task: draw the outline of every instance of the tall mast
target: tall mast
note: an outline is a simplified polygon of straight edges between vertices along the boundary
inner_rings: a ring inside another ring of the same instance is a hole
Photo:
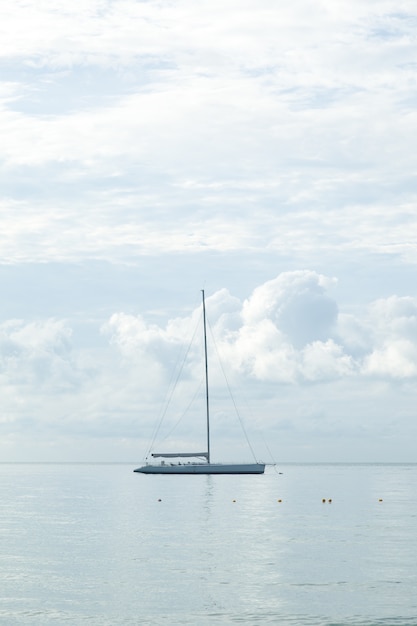
[[[205,369],[206,398],[206,408],[207,430],[207,462],[210,463],[210,436],[209,413],[209,399],[208,376],[208,369],[207,346],[206,319],[205,300],[205,294],[203,289],[202,292],[203,314],[204,340]]]

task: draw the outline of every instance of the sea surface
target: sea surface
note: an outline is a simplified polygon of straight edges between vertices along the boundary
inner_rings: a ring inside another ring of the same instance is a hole
[[[0,464],[0,625],[89,625],[194,626],[278,624],[284,626],[417,626],[417,465],[292,465],[268,467],[264,476],[158,476],[133,474],[134,464]]]

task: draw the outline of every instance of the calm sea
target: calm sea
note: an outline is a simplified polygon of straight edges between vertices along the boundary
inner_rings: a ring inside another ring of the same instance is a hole
[[[417,626],[417,465],[283,465],[277,470],[271,466],[263,476],[149,476],[133,474],[134,465],[71,465],[1,464],[0,469],[0,623],[7,625],[43,624],[172,626],[181,625],[278,624],[282,626]]]

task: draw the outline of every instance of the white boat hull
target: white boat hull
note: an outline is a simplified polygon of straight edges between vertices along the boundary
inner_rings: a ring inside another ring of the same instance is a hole
[[[145,465],[134,470],[134,472],[149,474],[263,474],[265,469],[265,464],[260,463],[246,464],[196,463],[186,463],[188,464]]]

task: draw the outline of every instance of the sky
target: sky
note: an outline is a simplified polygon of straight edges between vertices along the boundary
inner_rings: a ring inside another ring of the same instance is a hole
[[[417,462],[417,287],[415,278],[417,266],[417,5],[409,0],[295,0],[289,4],[268,0],[157,0],[17,0],[0,5],[0,460],[14,462],[139,462],[144,458],[162,415],[161,444],[185,449],[204,448],[203,408],[190,401],[201,387],[201,354],[194,342],[171,404],[165,409],[174,375],[201,317],[201,289],[205,289],[209,330],[212,454],[216,460],[247,460],[243,424],[257,459],[274,462]]]

